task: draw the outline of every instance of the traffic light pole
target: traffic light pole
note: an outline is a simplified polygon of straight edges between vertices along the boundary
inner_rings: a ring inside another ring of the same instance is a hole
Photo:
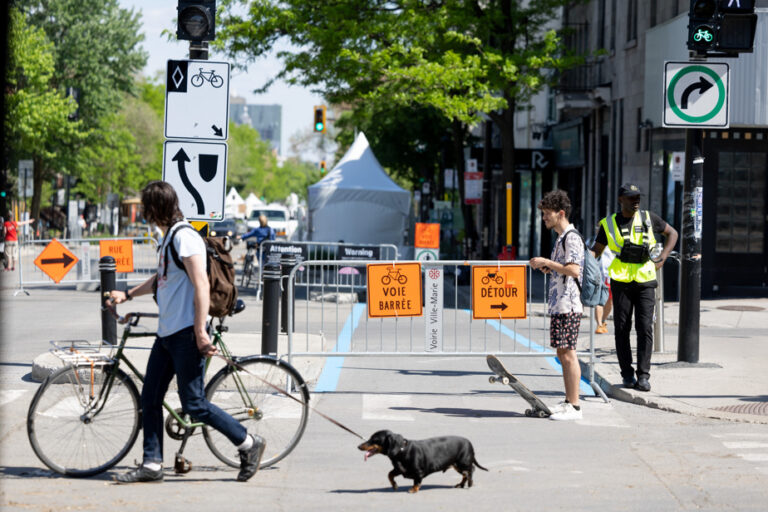
[[[189,46],[189,56],[190,60],[208,60],[209,52],[208,43],[205,41],[198,42],[190,41]]]
[[[703,141],[704,131],[700,129],[686,129],[686,153],[684,175],[684,196],[683,200],[680,297],[678,335],[678,361],[696,364],[699,360],[700,311],[701,283],[702,213],[703,189]]]

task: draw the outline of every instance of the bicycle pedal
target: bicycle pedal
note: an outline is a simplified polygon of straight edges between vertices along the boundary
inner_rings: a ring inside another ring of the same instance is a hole
[[[178,454],[176,454],[174,465],[174,469],[175,473],[180,474],[185,474],[190,471],[192,466],[190,461],[189,461],[182,456]]]

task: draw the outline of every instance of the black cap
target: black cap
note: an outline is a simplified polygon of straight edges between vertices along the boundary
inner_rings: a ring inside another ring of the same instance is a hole
[[[631,183],[625,183],[619,188],[618,197],[625,196],[636,196],[643,195],[639,186]]]

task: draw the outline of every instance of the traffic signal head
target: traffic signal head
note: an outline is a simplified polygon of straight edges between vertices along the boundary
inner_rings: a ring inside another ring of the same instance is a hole
[[[316,106],[314,109],[314,124],[313,128],[316,133],[326,133],[326,106]]]
[[[754,0],[691,0],[689,14],[688,37],[687,45],[688,49],[704,55],[726,55],[752,51],[753,42],[756,26],[757,16],[754,12]]]
[[[327,169],[326,163],[323,159],[323,161],[320,161],[319,166],[321,174],[323,174],[325,173]]]
[[[215,18],[216,4],[215,0],[198,0],[194,1],[186,0],[179,0],[177,8],[178,13],[177,18],[177,39],[181,40],[198,41],[211,41],[215,39]]]

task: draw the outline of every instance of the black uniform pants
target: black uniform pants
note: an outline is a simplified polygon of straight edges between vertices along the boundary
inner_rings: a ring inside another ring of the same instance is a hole
[[[631,379],[635,373],[632,366],[633,360],[630,339],[633,311],[635,318],[635,327],[637,338],[637,378],[648,378],[650,374],[650,365],[653,346],[653,318],[655,302],[655,286],[636,282],[624,283],[611,280],[611,289],[613,300],[613,310],[615,330],[615,343],[618,361],[623,379]]]

